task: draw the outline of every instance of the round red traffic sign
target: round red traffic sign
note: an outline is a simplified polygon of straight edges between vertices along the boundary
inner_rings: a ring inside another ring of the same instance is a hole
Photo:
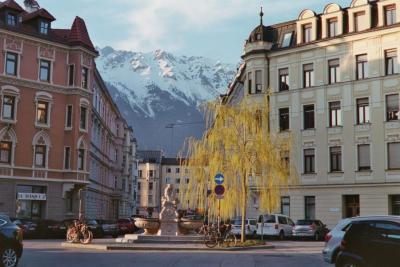
[[[223,185],[217,185],[214,190],[215,194],[219,196],[224,195],[225,189]]]

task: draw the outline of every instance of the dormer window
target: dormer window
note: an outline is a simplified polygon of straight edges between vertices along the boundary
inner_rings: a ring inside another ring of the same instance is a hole
[[[16,15],[12,13],[7,13],[6,22],[8,26],[14,26],[14,28],[17,24],[17,15]]]
[[[312,24],[310,23],[311,24],[307,24],[303,25],[303,43],[306,43],[311,42],[312,34]]]
[[[358,12],[354,13],[354,31],[357,32],[361,30],[363,30],[363,24],[362,26],[363,22],[362,20],[363,20],[366,13],[363,10],[362,12]]]
[[[261,35],[259,32],[256,36],[257,41],[261,41]]]
[[[338,35],[338,20],[337,18],[333,18],[328,20],[328,37],[334,37]]]
[[[391,25],[396,23],[396,6],[394,3],[393,5],[389,5],[384,7],[385,19],[385,25]]]
[[[50,26],[50,23],[46,21],[40,21],[39,24],[39,31],[41,34],[48,35]]]

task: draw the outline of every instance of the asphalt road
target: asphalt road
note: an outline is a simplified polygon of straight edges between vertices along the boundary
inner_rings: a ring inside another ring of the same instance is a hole
[[[236,252],[182,252],[166,251],[162,252],[130,251],[125,252],[70,249],[65,249],[60,246],[61,241],[36,240],[32,241],[24,241],[24,254],[19,265],[21,267],[67,267],[82,266],[89,267],[93,266],[100,267],[118,267],[123,266],[146,267],[237,267],[261,267],[265,266],[272,267],[277,266],[300,267],[306,266],[319,267],[317,266],[326,267],[331,266],[323,261],[321,254],[323,242],[277,241],[273,241],[274,249]]]

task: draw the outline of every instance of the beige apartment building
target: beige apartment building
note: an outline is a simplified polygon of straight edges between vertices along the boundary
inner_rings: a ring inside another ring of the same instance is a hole
[[[243,100],[250,104],[263,98],[266,93],[270,93],[270,129],[283,137],[291,137],[293,145],[290,155],[290,163],[298,178],[298,183],[282,194],[281,211],[294,219],[319,218],[332,228],[341,218],[360,215],[391,214],[400,215],[400,130],[399,109],[400,78],[399,74],[400,24],[400,0],[369,1],[365,0],[353,0],[346,9],[336,4],[328,4],[321,15],[310,10],[304,9],[296,20],[264,27],[261,14],[261,22],[250,35],[244,47],[243,63],[227,94],[222,97],[223,103],[234,104]],[[251,216],[258,216],[257,199],[252,202]]]

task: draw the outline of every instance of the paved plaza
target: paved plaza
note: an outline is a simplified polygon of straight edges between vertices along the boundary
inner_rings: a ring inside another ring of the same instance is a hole
[[[323,261],[321,253],[323,242],[283,241],[273,241],[269,242],[276,247],[273,249],[264,249],[248,251],[217,252],[191,251],[193,252],[178,251],[103,251],[84,249],[70,249],[62,248],[60,244],[60,240],[28,240],[24,242],[25,250],[19,266],[24,267],[34,267],[38,266],[43,267],[49,266],[53,267],[94,266],[98,267],[105,266],[117,267],[121,266],[154,267],[221,267],[229,266],[232,267],[261,267],[266,266],[270,267],[277,266],[299,267],[306,266],[331,266]]]

